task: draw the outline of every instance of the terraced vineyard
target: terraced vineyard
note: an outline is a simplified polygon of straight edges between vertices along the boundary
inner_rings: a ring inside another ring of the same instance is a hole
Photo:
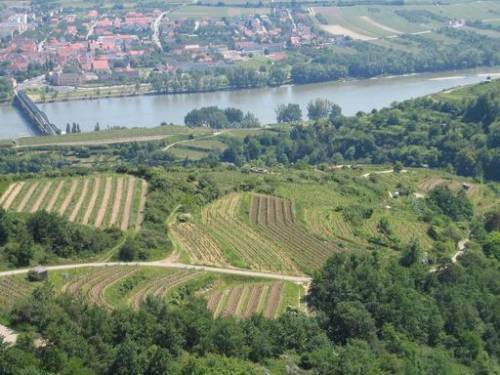
[[[241,318],[248,318],[255,314],[262,314],[268,318],[275,318],[288,307],[298,307],[301,294],[301,287],[290,283],[282,282],[276,282],[274,283],[255,283],[241,284],[228,288],[217,290],[209,294],[207,298],[208,302],[208,308],[213,312],[215,317],[222,316],[235,316]]]
[[[133,176],[115,175],[94,175],[93,176],[66,178],[30,180],[16,182],[11,184],[0,198],[0,207],[21,212],[35,212],[39,210],[45,210],[49,212],[56,212],[65,217],[71,222],[92,225],[99,228],[116,227],[124,230],[140,228],[142,222],[147,190],[147,182]]]
[[[128,267],[122,266],[92,268],[79,273],[73,273],[61,288],[61,292],[85,298],[89,301],[109,309],[128,306],[138,308],[148,295],[162,297],[179,287],[199,278],[203,273],[194,271],[184,270],[146,269],[133,266]]]
[[[310,272],[320,267],[323,263],[336,249],[333,244],[319,239],[310,233],[296,221],[291,202],[275,197],[259,195],[245,195],[234,193],[226,196],[207,206],[202,212],[201,220],[190,223],[182,223],[171,226],[172,237],[189,255],[193,262],[205,264],[227,264],[259,270],[291,273]],[[243,214],[244,208],[247,204],[249,215]]]

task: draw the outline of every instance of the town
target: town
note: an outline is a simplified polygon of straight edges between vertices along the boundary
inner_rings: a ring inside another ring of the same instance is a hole
[[[62,86],[76,87],[95,84],[108,85],[151,83],[158,74],[176,74],[184,72],[214,72],[218,69],[235,67],[266,59],[271,64],[286,59],[289,53],[298,47],[308,46],[320,48],[337,42],[342,38],[317,30],[305,10],[281,8],[255,8],[255,12],[246,9],[233,16],[182,16],[182,12],[171,15],[175,8],[163,9],[126,10],[116,7],[109,9],[85,9],[57,7],[49,10],[18,6],[4,9],[0,12],[0,74],[15,77],[18,82],[25,81],[26,88],[49,86],[56,88]]]

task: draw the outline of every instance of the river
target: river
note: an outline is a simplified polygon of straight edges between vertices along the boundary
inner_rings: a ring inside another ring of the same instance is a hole
[[[369,111],[374,108],[386,107],[395,101],[400,101],[437,92],[458,86],[477,83],[486,80],[487,76],[500,77],[500,67],[472,70],[389,77],[342,82],[330,82],[313,84],[205,93],[147,96],[73,101],[38,104],[51,121],[64,130],[66,123],[78,122],[83,131],[92,131],[97,121],[103,129],[108,126],[147,127],[158,126],[161,122],[182,124],[185,114],[194,108],[215,105],[224,108],[229,106],[252,112],[264,123],[271,123],[275,121],[275,109],[279,104],[294,103],[300,104],[305,115],[307,103],[311,100],[319,97],[328,99],[340,105],[345,115],[352,115],[359,111]],[[0,138],[13,138],[34,134],[32,129],[12,106],[2,105],[0,109]]]

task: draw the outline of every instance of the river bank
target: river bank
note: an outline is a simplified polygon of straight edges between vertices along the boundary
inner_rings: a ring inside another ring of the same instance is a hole
[[[64,86],[60,87],[54,86],[50,86],[50,91],[46,92],[42,89],[28,89],[27,93],[32,101],[38,104],[85,100],[93,100],[113,98],[121,98],[152,95],[158,96],[188,94],[198,94],[224,92],[232,92],[244,90],[248,90],[269,89],[287,87],[304,86],[318,84],[330,84],[332,85],[353,82],[372,81],[395,78],[424,76],[430,74],[442,74],[455,73],[459,75],[465,73],[478,70],[486,70],[491,69],[494,74],[500,67],[493,67],[491,68],[478,68],[463,70],[456,70],[428,73],[413,73],[401,75],[382,75],[364,79],[354,78],[346,78],[339,80],[318,82],[301,84],[296,84],[289,82],[276,86],[271,86],[267,85],[261,86],[242,88],[238,88],[226,86],[221,86],[213,89],[185,90],[180,89],[166,93],[160,93],[154,90],[152,84],[148,83],[105,86],[92,86],[74,87]],[[446,77],[437,79],[450,79]]]
[[[234,107],[254,113],[263,124],[275,122],[275,109],[279,104],[296,103],[300,105],[305,117],[308,102],[318,97],[328,99],[340,105],[345,115],[353,115],[360,111],[367,112],[389,106],[394,102],[435,93],[461,86],[485,81],[487,77],[500,75],[500,67],[494,68],[403,76],[381,77],[365,80],[298,85],[230,91],[167,95],[145,95],[125,97],[45,103],[38,104],[39,108],[47,114],[49,120],[64,130],[67,123],[78,122],[82,131],[92,131],[98,122],[102,130],[117,126],[130,128],[137,127],[152,128],[164,123],[183,124],[185,115],[193,109],[207,106]],[[0,109],[0,138],[16,138],[34,135],[32,130],[13,107],[2,105]]]

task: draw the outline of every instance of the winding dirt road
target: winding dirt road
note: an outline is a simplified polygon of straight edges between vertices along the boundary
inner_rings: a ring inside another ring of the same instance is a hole
[[[186,264],[166,261],[153,261],[151,262],[100,262],[73,264],[48,266],[44,267],[49,271],[78,269],[88,267],[100,267],[123,266],[128,266],[135,267],[139,266],[144,267],[155,267],[181,269],[235,275],[271,279],[287,281],[298,283],[308,283],[311,281],[311,277],[301,276],[293,276],[276,273],[260,272],[234,268],[225,268]],[[27,273],[29,269],[24,268],[13,270],[0,272],[0,277],[4,277],[9,276]]]

